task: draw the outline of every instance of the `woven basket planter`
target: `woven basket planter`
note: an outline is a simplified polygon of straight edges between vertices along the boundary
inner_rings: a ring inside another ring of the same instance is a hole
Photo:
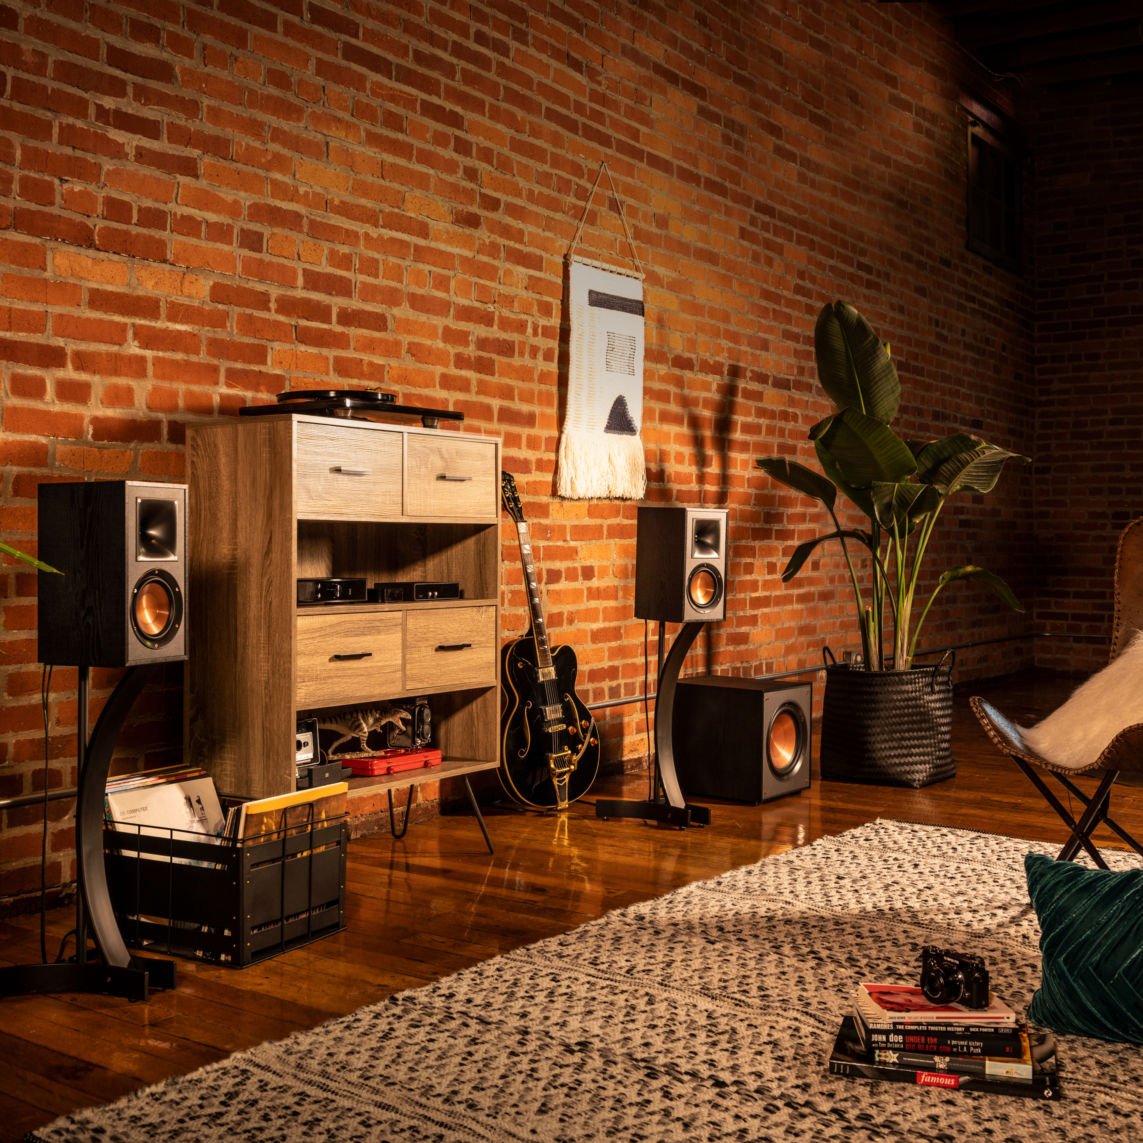
[[[956,775],[951,746],[953,696],[951,664],[943,660],[938,666],[914,667],[906,671],[870,671],[843,663],[827,665],[820,742],[821,775],[824,779],[918,788]]]

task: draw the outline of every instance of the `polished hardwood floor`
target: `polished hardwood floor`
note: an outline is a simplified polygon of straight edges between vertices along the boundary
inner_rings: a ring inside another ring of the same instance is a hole
[[[994,750],[967,709],[967,694],[984,693],[1021,722],[1035,721],[1066,696],[1076,679],[1031,674],[988,684],[968,684],[958,693],[954,735],[957,777],[920,790],[815,781],[809,791],[758,806],[713,803],[710,827],[680,831],[635,820],[599,820],[593,807],[595,797],[643,797],[646,775],[617,775],[599,780],[587,796],[562,816],[492,806],[486,814],[496,853],[489,856],[474,818],[461,812],[414,823],[401,841],[384,834],[353,840],[349,848],[346,928],[338,934],[240,970],[179,960],[177,987],[140,1002],[82,994],[0,998],[0,1138],[13,1140],[64,1112],[111,1099],[267,1040],[278,1038],[533,941],[568,930],[605,912],[881,817],[953,826],[1062,842],[1064,829],[1017,768]],[[39,961],[39,919],[25,915],[0,921],[0,963],[27,964]],[[1143,797],[1128,789],[1119,816],[1129,829],[1143,830]],[[54,951],[75,917],[70,908],[48,913],[48,949]]]

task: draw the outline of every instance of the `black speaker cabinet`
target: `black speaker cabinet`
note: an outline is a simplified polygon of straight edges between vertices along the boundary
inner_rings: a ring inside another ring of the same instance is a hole
[[[661,505],[639,505],[637,520],[635,615],[640,618],[676,622],[704,622],[721,620],[725,616],[728,511],[724,509]]]
[[[688,797],[705,797],[756,804],[809,788],[811,780],[812,686],[808,683],[793,683],[721,676],[702,676],[678,681],[673,721],[673,749],[680,786]]]
[[[186,658],[186,485],[131,481],[43,483],[38,488],[38,556],[64,574],[38,573],[38,651],[42,663],[99,666],[131,666]]]

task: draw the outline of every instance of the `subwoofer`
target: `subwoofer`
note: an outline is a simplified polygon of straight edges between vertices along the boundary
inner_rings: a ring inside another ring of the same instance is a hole
[[[725,616],[727,553],[727,509],[661,505],[639,505],[637,521],[635,615],[640,618],[676,622],[707,622],[720,620]]]
[[[97,666],[132,666],[186,658],[186,485],[130,481],[42,483],[38,490],[38,556],[63,574],[38,573],[38,653],[42,663]]]
[[[680,785],[687,797],[704,797],[756,804],[809,788],[811,780],[812,720],[812,686],[808,683],[794,683],[721,676],[704,676],[679,680],[673,718],[674,757]]]

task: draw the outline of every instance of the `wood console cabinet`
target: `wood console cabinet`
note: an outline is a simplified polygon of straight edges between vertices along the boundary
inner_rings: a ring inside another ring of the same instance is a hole
[[[195,425],[188,430],[189,548],[186,759],[207,768],[223,792],[258,798],[295,789],[296,718],[424,695],[431,705],[434,744],[442,750],[444,765],[416,775],[446,778],[498,766],[500,545],[499,538],[500,445],[498,439],[463,432],[301,415],[281,415]],[[296,580],[317,577],[363,578],[368,582],[442,581],[459,583],[463,597],[449,601],[297,605]],[[413,775],[351,779],[351,794],[411,783]]]

